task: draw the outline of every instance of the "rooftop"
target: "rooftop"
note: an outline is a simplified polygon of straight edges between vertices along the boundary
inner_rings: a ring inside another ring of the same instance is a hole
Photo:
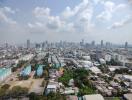
[[[124,97],[128,100],[132,100],[132,93],[128,93],[130,94],[124,94]]]
[[[92,95],[84,95],[83,98],[85,100],[104,100],[103,96],[99,94],[94,94]]]

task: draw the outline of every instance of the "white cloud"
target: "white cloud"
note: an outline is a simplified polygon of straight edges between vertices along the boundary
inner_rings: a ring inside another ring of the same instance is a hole
[[[102,0],[93,0],[95,4],[97,4]]]
[[[119,4],[115,9],[115,11],[124,9],[127,5],[125,4]]]
[[[111,1],[107,1],[103,3],[104,7],[104,11],[102,12],[98,15],[97,14],[97,19],[100,19],[106,21],[110,21],[113,16],[113,14],[117,11],[119,11],[126,7],[126,4],[121,4],[117,5],[113,2]]]
[[[9,7],[2,7],[4,8],[0,8],[0,22],[6,22],[8,24],[16,24],[16,21],[15,21],[8,16],[8,14],[11,14],[9,13],[14,14],[16,12]]]
[[[81,30],[82,32],[86,33],[90,31],[94,25],[92,21],[93,14],[93,10],[92,7],[88,7],[82,11],[78,13],[78,16],[75,22],[75,26],[77,30]]]
[[[87,33],[91,30],[94,25],[92,22],[93,13],[93,9],[92,5],[93,6],[89,0],[83,0],[80,4],[76,5],[72,10],[70,7],[66,7],[65,9],[60,15],[56,16],[51,15],[50,10],[50,8],[38,7],[36,7],[33,11],[33,13],[36,19],[36,21],[31,23],[28,23],[29,28],[33,29],[34,28],[38,28],[36,29],[46,27],[47,30],[52,30],[60,33],[61,32],[79,33],[77,32],[82,33]],[[40,24],[36,24],[37,21]],[[76,29],[76,32],[75,31]]]
[[[86,6],[88,6],[90,2],[88,1],[90,0],[83,0],[80,4],[76,6],[72,9],[68,6],[69,7],[65,7],[67,8],[62,12],[62,17],[67,18],[73,17],[78,13],[86,8]]]
[[[27,24],[29,28],[34,28],[34,25],[31,23],[29,23]]]
[[[68,18],[75,15],[76,11],[77,10],[72,11],[70,7],[68,5],[65,10],[62,14],[62,15],[64,18]]]
[[[60,8],[58,5],[54,5],[58,7],[52,11],[55,11],[53,15],[52,12],[50,8],[46,7],[38,7],[40,6],[35,7],[32,11],[30,11],[33,6],[33,5],[30,6],[28,12],[23,12],[26,10],[20,9],[19,13],[16,14],[16,11],[17,10],[12,9],[9,7],[1,7],[0,10],[0,31],[1,35],[0,42],[7,41],[13,41],[20,42],[26,41],[26,39],[30,39],[33,43],[35,41],[40,42],[48,39],[50,41],[57,41],[61,40],[72,41],[79,41],[83,38],[87,40],[85,41],[90,41],[95,40],[100,41],[101,39],[109,41],[116,41],[120,42],[126,39],[131,41],[131,36],[130,32],[132,32],[131,24],[129,24],[132,21],[130,19],[126,17],[127,18],[122,19],[124,15],[131,14],[129,7],[125,8],[126,7],[127,3],[123,4],[117,1],[113,0],[81,0],[81,2],[73,7],[73,6],[74,5],[65,7],[60,13],[56,12]],[[12,17],[12,13],[17,15],[14,16],[19,18],[16,19],[18,20],[17,25],[13,25],[10,23],[15,23],[15,22]],[[102,19],[106,21],[108,22],[106,23],[101,23],[103,22],[97,20],[96,17],[98,13],[99,19],[99,20]],[[106,29],[109,24],[111,31]],[[6,25],[2,23],[9,23],[12,25]],[[120,39],[113,38],[113,36],[117,37],[117,35]],[[120,28],[117,30],[112,30],[114,28]],[[25,23],[29,20],[29,21],[25,27]],[[126,25],[128,26],[124,27],[123,26],[127,24],[129,25]],[[46,6],[50,6],[52,5],[48,5]],[[124,7],[125,9],[123,10]]]
[[[34,24],[30,23],[27,24],[29,28],[42,27],[44,26],[43,23],[39,22],[35,22]]]
[[[63,22],[60,18],[59,16],[52,16],[50,13],[50,8],[36,7],[33,11],[33,13],[36,19],[35,22],[29,23],[28,22],[28,27],[32,29],[34,28],[34,31],[36,28],[36,30],[40,29],[41,30],[45,29],[48,30],[48,29],[51,30],[56,30],[60,28],[61,27],[62,27]]]
[[[83,33],[87,33],[90,29],[91,28],[94,26],[92,22],[93,12],[93,6],[91,1],[89,0],[83,0],[80,4],[76,5],[72,10],[70,7],[66,7],[66,8],[62,13],[62,17],[61,15],[62,19],[63,19],[68,22],[72,22],[73,23],[73,27],[79,32]]]
[[[47,24],[47,27],[52,29],[56,29],[61,27],[62,23],[62,21],[61,21],[59,16],[54,16],[56,17],[51,16],[50,15],[49,20]]]
[[[59,14],[57,15],[58,16],[52,15],[51,10],[50,8],[38,7],[34,8],[33,13],[34,20],[29,23],[28,24],[30,33],[44,33],[52,35],[51,37],[58,37],[61,35],[62,37],[66,35],[70,37],[71,36],[80,36],[78,39],[85,35],[85,36],[89,37],[90,36],[95,38],[96,40],[97,38],[99,39],[103,37],[99,37],[101,33],[102,35],[100,36],[104,36],[104,40],[106,37],[106,36],[105,36],[108,30],[106,30],[107,26],[106,24],[98,23],[97,24],[97,25],[101,25],[99,26],[96,27],[96,24],[94,24],[94,22],[96,23],[96,17],[97,13],[99,13],[98,10],[96,11],[95,7],[97,3],[98,4],[104,7],[104,11],[100,13],[97,18],[109,21],[109,23],[107,24],[111,24],[112,21],[114,21],[114,20],[110,21],[112,19],[113,15],[113,14],[117,12],[117,14],[120,13],[121,9],[125,8],[127,6],[124,4],[117,4],[117,6],[114,2],[103,0],[98,0],[93,2],[92,0],[83,0],[82,2],[74,7],[73,8],[68,6]],[[120,22],[122,23],[116,22],[115,25],[111,26],[112,27],[122,26],[125,22],[124,20]],[[117,20],[117,19],[118,18],[114,19]],[[107,37],[109,36],[110,36],[109,34]],[[95,2],[96,4],[94,4]],[[99,27],[101,26],[101,28]],[[104,31],[105,29],[105,33]],[[110,32],[108,33],[110,34]]]
[[[109,21],[112,17],[112,16],[111,12],[107,11],[102,12],[99,16],[98,14],[97,18],[104,21],[106,20]]]
[[[39,22],[36,22],[36,25],[39,27],[43,27],[43,24]]]
[[[4,7],[3,9],[5,12],[14,14],[15,12],[15,10],[13,10],[9,7],[5,6],[7,7]]]
[[[39,18],[43,17],[51,15],[50,14],[50,9],[49,8],[37,7],[36,7],[33,12],[35,16],[35,17]]]
[[[107,29],[113,29],[121,27],[132,22],[132,16],[129,15],[128,14],[125,18],[118,22],[113,23],[113,25]]]

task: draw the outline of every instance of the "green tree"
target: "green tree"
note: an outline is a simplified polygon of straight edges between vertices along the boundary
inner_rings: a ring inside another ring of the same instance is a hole
[[[5,94],[6,96],[6,90],[1,88],[0,91],[0,97],[4,96]]]
[[[24,94],[26,95],[28,92],[28,88],[25,87],[15,86],[10,90],[9,94],[10,92],[10,96],[11,95],[16,97],[21,95]]]
[[[5,84],[0,88],[7,90],[9,89],[10,85],[9,84]]]
[[[29,95],[29,100],[39,100],[39,97],[35,94],[37,93],[31,92]]]
[[[65,96],[60,94],[59,92],[55,93],[54,92],[50,92],[47,96],[47,100],[66,100],[66,97]]]
[[[61,82],[66,86],[68,86],[69,80],[73,78],[73,72],[69,70],[65,70],[63,76],[59,78],[58,79],[59,82]]]
[[[10,86],[9,84],[7,84],[3,85],[0,89],[0,96],[2,96],[6,95]]]

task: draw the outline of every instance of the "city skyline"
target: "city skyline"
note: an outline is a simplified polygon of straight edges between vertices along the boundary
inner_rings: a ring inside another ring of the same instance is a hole
[[[0,0],[0,100],[132,100],[132,27],[132,0]]]
[[[132,23],[131,0],[96,0],[58,0],[54,3],[51,2],[53,1],[45,0],[22,0],[24,1],[18,0],[2,0],[0,3],[1,7],[0,8],[0,44],[3,43],[23,43],[28,39],[29,39],[34,42],[42,42],[46,40],[53,42],[56,42],[61,40],[73,42],[78,42],[82,40],[83,38],[86,42],[90,42],[94,40],[99,43],[100,43],[101,40],[108,41],[113,42],[111,43],[123,44],[127,42],[132,45],[132,39],[131,41],[132,33],[131,35],[132,30],[131,27]]]

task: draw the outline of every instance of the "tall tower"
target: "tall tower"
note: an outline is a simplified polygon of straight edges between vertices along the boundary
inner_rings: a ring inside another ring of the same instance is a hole
[[[80,41],[80,46],[84,46],[84,39],[82,39],[81,43]]]
[[[84,39],[82,39],[82,43],[84,46]]]
[[[45,45],[44,41],[42,44],[42,49],[44,49]]]
[[[31,48],[30,47],[30,40],[28,38],[27,43],[27,49]]]
[[[8,47],[8,43],[6,41],[5,46],[6,50]]]
[[[125,49],[128,49],[128,42],[125,42]]]
[[[101,47],[105,46],[104,45],[103,40],[101,40]]]
[[[91,45],[94,46],[95,46],[95,41],[92,41]]]

